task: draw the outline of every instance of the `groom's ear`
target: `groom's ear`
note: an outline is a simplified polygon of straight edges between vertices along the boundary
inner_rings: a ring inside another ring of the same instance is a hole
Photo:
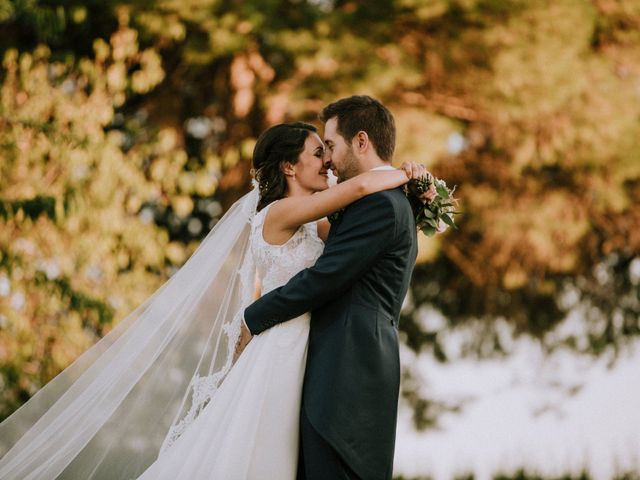
[[[360,153],[364,153],[370,145],[370,140],[369,142],[368,134],[364,131],[358,131],[352,140],[352,147]]]

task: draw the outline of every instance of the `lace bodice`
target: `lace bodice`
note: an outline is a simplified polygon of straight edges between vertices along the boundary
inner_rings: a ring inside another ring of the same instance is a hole
[[[261,286],[262,295],[286,283],[289,279],[302,270],[313,265],[324,249],[324,242],[318,237],[316,221],[302,225],[288,241],[281,245],[271,245],[264,240],[263,233],[263,226],[266,215],[273,202],[256,214],[252,222],[251,241],[251,248]]]

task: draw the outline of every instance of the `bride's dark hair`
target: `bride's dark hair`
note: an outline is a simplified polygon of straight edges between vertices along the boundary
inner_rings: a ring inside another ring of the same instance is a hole
[[[304,145],[307,138],[312,132],[317,132],[317,128],[313,125],[301,122],[294,122],[275,125],[262,133],[258,139],[253,152],[253,168],[255,172],[255,177],[259,185],[260,198],[257,207],[258,212],[272,202],[284,197],[287,186],[286,179],[282,169],[282,163],[296,164],[300,154],[304,149]]]

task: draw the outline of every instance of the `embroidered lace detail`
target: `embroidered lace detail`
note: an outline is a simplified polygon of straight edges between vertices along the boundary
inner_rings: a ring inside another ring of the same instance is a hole
[[[188,388],[191,393],[191,405],[185,416],[171,427],[160,450],[161,455],[174,444],[178,439],[195,420],[213,397],[219,386],[232,367],[235,347],[240,336],[242,309],[235,316],[232,322],[228,323],[222,327],[224,332],[228,338],[227,343],[228,350],[225,364],[218,372],[209,374],[205,376],[201,376],[196,373],[192,378]]]
[[[256,214],[252,223],[251,247],[261,285],[261,291],[263,295],[276,288],[283,285],[296,274],[302,270],[313,265],[324,249],[324,242],[318,237],[316,222],[311,222],[301,226],[288,241],[281,245],[273,245],[266,242],[263,236],[263,226],[267,211],[275,201]]]
[[[235,348],[240,337],[241,330],[242,316],[245,308],[251,303],[254,289],[255,263],[252,255],[248,250],[238,271],[241,291],[241,307],[235,314],[232,321],[222,326],[222,330],[227,338],[227,351],[224,365],[216,372],[209,371],[207,375],[201,377],[197,372],[192,378],[186,391],[191,394],[191,405],[183,418],[173,423],[164,440],[159,453],[161,455],[174,444],[183,433],[195,420],[209,402],[232,367],[235,354]],[[249,198],[242,206],[243,211],[247,216],[247,222],[253,222],[258,199],[258,189],[257,184],[254,180],[254,187],[253,198]]]

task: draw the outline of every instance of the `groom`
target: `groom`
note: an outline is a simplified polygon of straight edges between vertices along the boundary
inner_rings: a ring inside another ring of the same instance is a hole
[[[251,334],[256,335],[273,326],[311,311],[309,343],[301,409],[299,479],[322,480],[344,479],[381,480],[391,479],[392,475],[400,376],[399,351],[397,326],[402,303],[407,291],[417,252],[416,228],[411,206],[400,187],[367,196],[348,206],[332,224],[323,254],[313,266],[300,272],[285,285],[266,294],[245,310],[244,317]],[[393,116],[379,101],[367,96],[352,96],[328,105],[319,116],[325,124],[325,142],[333,172],[341,182],[367,170],[389,168],[395,144],[395,126]]]

